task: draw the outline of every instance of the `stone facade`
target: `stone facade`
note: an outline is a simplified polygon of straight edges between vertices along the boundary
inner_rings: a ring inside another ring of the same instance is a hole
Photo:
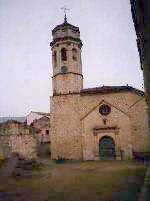
[[[112,140],[114,144],[115,156],[116,160],[125,159],[132,159],[132,151],[148,150],[148,142],[149,138],[148,131],[147,115],[145,111],[146,106],[144,93],[141,91],[128,86],[109,86],[87,89],[83,89],[82,69],[81,60],[81,51],[82,43],[80,39],[79,29],[65,21],[63,24],[59,25],[52,31],[53,35],[53,42],[51,43],[53,58],[53,70],[54,76],[52,77],[53,83],[53,95],[51,98],[51,117],[50,122],[51,126],[50,130],[51,136],[51,154],[53,159],[63,158],[77,160],[99,160],[102,152],[108,153],[107,146],[105,150],[100,149],[101,141],[104,136]],[[74,54],[73,47],[75,47],[78,55],[74,61]],[[63,48],[65,48],[65,62],[62,53]],[[103,107],[103,111],[99,110]],[[63,68],[65,64],[65,71]],[[109,151],[113,151],[110,148]]]
[[[17,153],[19,156],[20,157],[24,159],[35,159],[37,150],[36,147],[36,139],[33,137],[31,128],[27,126],[22,123],[17,122],[13,121],[7,121],[9,122],[1,123],[0,126],[0,142],[1,140],[0,149],[0,157],[3,158],[10,158],[13,153]]]
[[[51,147],[52,155],[54,158],[61,157],[73,159],[95,160],[99,159],[99,143],[100,139],[104,136],[110,136],[114,140],[116,148],[116,158],[121,159],[121,151],[125,152],[124,153],[124,158],[132,159],[132,150],[138,151],[147,150],[149,143],[147,117],[146,113],[144,109],[146,106],[144,97],[136,94],[132,92],[126,92],[124,93],[113,93],[107,94],[85,95],[81,94],[75,95],[64,95],[56,96],[51,98],[51,107],[52,111],[51,122],[51,130],[52,134],[51,139],[52,144]],[[108,116],[104,116],[99,113],[99,107],[104,104],[108,104],[111,108],[111,112]]]

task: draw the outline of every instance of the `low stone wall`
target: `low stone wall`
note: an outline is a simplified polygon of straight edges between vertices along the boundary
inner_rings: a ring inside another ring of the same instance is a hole
[[[4,158],[3,150],[1,144],[0,147],[0,160]]]
[[[50,158],[51,154],[50,147],[50,143],[38,143],[37,146],[37,153],[39,157],[46,157]]]
[[[36,146],[36,139],[31,135],[21,135],[17,136],[10,136],[10,145],[12,149],[12,153],[19,153],[19,155],[23,158],[31,159],[36,158],[37,151]]]
[[[35,159],[37,156],[37,142],[35,138],[32,134],[32,129],[28,126],[22,123],[11,121],[9,121],[2,124],[0,124],[0,158],[10,158],[13,153],[17,153],[20,158],[25,159]]]
[[[0,159],[3,159],[11,157],[12,151],[12,149],[9,142],[10,140],[9,141],[9,136],[0,135]]]

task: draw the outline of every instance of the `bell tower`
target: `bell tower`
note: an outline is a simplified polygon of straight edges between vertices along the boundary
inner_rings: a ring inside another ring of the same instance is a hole
[[[82,69],[81,54],[82,42],[80,39],[80,33],[79,28],[75,26],[68,23],[67,21],[66,14],[65,15],[64,22],[60,25],[56,26],[52,31],[53,40],[50,44],[52,52],[52,59],[53,73],[52,80],[53,96],[57,95],[66,94],[70,94],[79,93],[83,87],[83,80]]]

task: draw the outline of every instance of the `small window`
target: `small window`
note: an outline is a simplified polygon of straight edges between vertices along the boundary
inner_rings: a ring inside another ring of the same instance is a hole
[[[49,130],[46,130],[46,135],[49,135]]]
[[[54,67],[58,66],[57,65],[57,52],[55,50],[53,54]]]
[[[62,49],[61,50],[61,60],[63,61],[67,61],[67,52],[65,48],[64,48]]]
[[[77,61],[77,51],[74,47],[72,50],[72,59],[75,61]]]

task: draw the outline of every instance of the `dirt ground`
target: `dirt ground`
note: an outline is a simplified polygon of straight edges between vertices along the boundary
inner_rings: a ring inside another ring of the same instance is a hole
[[[108,161],[86,162],[69,162],[58,164],[53,161],[49,159],[39,159],[39,161],[42,165],[38,168],[30,170],[25,170],[16,174],[15,169],[15,161],[7,162],[1,166],[0,171],[0,201],[137,201],[140,192],[143,185],[146,168],[144,165],[139,163],[126,161]]]

